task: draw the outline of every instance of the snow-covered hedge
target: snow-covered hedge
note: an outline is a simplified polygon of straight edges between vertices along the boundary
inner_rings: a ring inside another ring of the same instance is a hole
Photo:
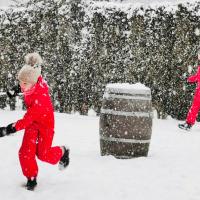
[[[0,75],[0,87],[2,92],[16,83],[16,75],[18,70],[22,67],[24,55],[29,52],[37,51],[41,54],[45,61],[45,65],[43,68],[43,74],[50,85],[52,96],[56,110],[62,112],[67,112],[78,111],[85,115],[90,107],[98,112],[100,111],[101,103],[104,90],[106,83],[123,82],[133,83],[140,82],[151,88],[154,108],[158,111],[159,117],[164,117],[170,115],[175,118],[184,119],[192,97],[192,93],[194,86],[187,85],[185,79],[189,74],[189,72],[194,73],[197,57],[200,35],[200,22],[199,18],[200,8],[200,3],[189,4],[189,3],[172,6],[144,7],[138,7],[135,3],[111,2],[96,2],[87,0],[65,1],[48,0],[44,2],[39,0],[32,0],[25,6],[0,11],[0,36],[1,40],[0,45],[1,51],[0,64],[1,68]],[[5,106],[3,99],[1,107]]]

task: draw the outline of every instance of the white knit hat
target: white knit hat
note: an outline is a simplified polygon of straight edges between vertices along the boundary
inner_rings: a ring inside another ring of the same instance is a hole
[[[44,62],[43,61],[41,57],[38,53],[34,52],[35,53],[30,53],[25,56],[25,63],[32,66],[37,65],[42,66],[40,65]]]
[[[18,79],[22,81],[34,84],[36,83],[38,79],[41,74],[41,69],[42,59],[38,53],[30,53],[25,56],[25,63],[26,63],[21,69],[18,74]]]

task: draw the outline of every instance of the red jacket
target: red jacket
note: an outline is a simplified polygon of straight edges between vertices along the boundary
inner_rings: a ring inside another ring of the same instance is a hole
[[[188,77],[187,81],[190,83],[197,82],[197,87],[195,88],[200,89],[200,66],[199,64],[198,69],[195,75],[193,75],[189,77]]]
[[[24,95],[24,99],[27,109],[27,111],[24,116],[23,119],[17,121],[15,127],[17,131],[24,129],[25,129],[34,123],[35,124],[37,125],[38,129],[44,129],[42,130],[49,129],[54,129],[54,111],[52,103],[49,95],[48,86],[41,76],[39,76],[37,84],[36,82],[35,88],[33,93],[29,95]]]

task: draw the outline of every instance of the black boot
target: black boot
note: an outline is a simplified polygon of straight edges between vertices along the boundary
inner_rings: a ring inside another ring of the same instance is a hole
[[[26,189],[29,190],[33,191],[35,188],[37,184],[36,178],[32,178],[27,180]]]
[[[59,162],[59,169],[62,170],[66,168],[69,164],[69,148],[67,148],[64,146],[63,145],[64,151],[64,153]]]
[[[182,123],[184,124],[179,124],[178,127],[185,130],[190,130],[192,126],[193,125],[186,123]]]

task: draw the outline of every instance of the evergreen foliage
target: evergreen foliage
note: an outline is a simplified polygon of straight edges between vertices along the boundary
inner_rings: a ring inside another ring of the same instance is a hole
[[[43,75],[47,80],[51,90],[52,97],[56,111],[69,113],[77,111],[85,115],[91,107],[98,113],[100,112],[102,97],[107,83],[125,82],[132,83],[140,82],[151,88],[153,107],[157,110],[159,118],[165,118],[168,114],[177,119],[185,119],[189,107],[191,103],[195,85],[188,85],[185,79],[189,76],[190,68],[192,69],[191,73],[195,73],[197,62],[197,52],[199,47],[200,31],[200,22],[198,14],[200,10],[200,3],[190,4],[179,4],[175,10],[171,10],[164,7],[150,8],[119,9],[115,7],[101,7],[93,1],[82,1],[84,0],[68,1],[46,0],[45,2],[40,0],[31,0],[26,4],[22,5],[18,5],[14,8],[5,10],[0,10],[0,65],[1,69],[0,74],[0,92],[3,92],[17,83],[16,77],[19,70],[23,65],[24,61],[24,56],[28,53],[35,51],[39,52],[44,59]],[[5,100],[5,96],[1,96],[0,101],[0,107],[3,108],[9,104],[11,109],[15,109],[15,101]]]

